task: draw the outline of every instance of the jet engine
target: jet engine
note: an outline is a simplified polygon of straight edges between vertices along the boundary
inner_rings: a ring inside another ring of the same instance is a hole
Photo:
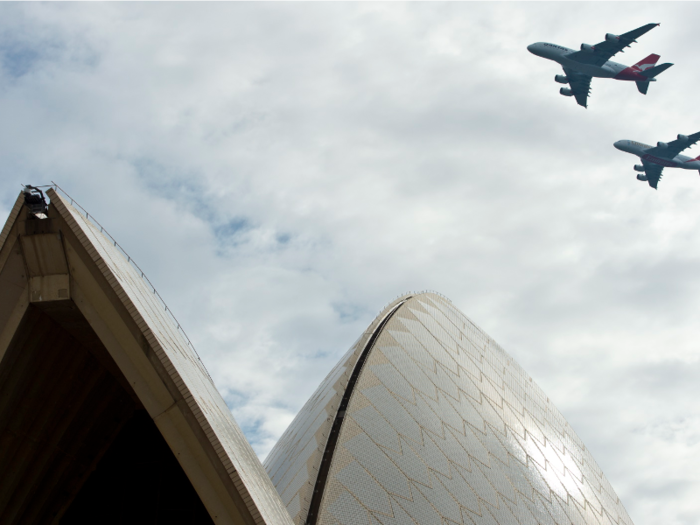
[[[594,46],[592,46],[588,44],[582,43],[580,48],[581,50],[582,51],[590,53],[593,53],[595,50]]]
[[[569,81],[568,77],[564,75],[555,75],[554,80],[559,83],[563,84],[567,84]]]
[[[644,174],[639,173],[641,174],[637,174],[637,179],[641,181],[647,181],[648,179],[648,177]]]
[[[677,137],[678,140],[683,141],[683,142],[688,141],[688,137],[686,135],[678,134]]]
[[[644,166],[642,165],[634,165],[634,170],[638,171],[639,172],[644,172],[645,170]]]
[[[568,97],[573,96],[573,93],[571,89],[562,87],[560,90],[560,94]]]
[[[617,42],[619,39],[619,35],[615,35],[610,33],[607,33],[605,36],[605,40],[609,42]]]
[[[668,144],[663,142],[659,142],[661,141],[657,142],[657,147],[662,148],[667,148],[668,146]]]

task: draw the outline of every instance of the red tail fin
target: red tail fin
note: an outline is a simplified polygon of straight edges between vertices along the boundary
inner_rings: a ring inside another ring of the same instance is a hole
[[[657,62],[659,60],[660,56],[656,54],[652,54],[632,66],[632,69],[637,72],[641,72],[653,67]]]

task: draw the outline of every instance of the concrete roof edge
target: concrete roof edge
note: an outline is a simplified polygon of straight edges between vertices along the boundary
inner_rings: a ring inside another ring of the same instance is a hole
[[[106,260],[86,234],[84,225],[79,224],[78,218],[90,225],[89,220],[85,218],[67,202],[52,188],[46,191],[56,209],[76,235],[126,308],[174,382],[204,432],[245,503],[252,517],[257,524],[291,525],[291,519],[262,465],[249,444],[205,369],[195,366],[202,382],[210,385],[206,393],[221,410],[224,420],[209,417],[201,408],[187,382],[175,365],[164,346],[167,342],[161,341],[129,294],[112,271],[110,262]],[[184,336],[177,331],[174,325],[169,327],[168,335],[175,338],[180,352],[191,350],[191,358],[195,363],[199,360],[194,351],[190,349]],[[187,374],[190,382],[194,376]],[[96,236],[100,231],[92,230]],[[115,249],[124,260],[122,253]],[[172,324],[171,320],[166,317],[167,321]]]
[[[13,206],[6,222],[0,234],[0,250],[3,247],[11,230],[19,215],[21,209],[24,203],[23,194],[20,191],[20,194],[15,202]]]

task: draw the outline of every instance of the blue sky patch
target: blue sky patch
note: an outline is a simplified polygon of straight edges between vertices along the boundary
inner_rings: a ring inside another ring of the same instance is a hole
[[[41,55],[36,49],[16,43],[4,43],[0,45],[0,52],[2,55],[2,68],[12,77],[19,78],[25,75],[34,68],[37,62],[41,59]]]

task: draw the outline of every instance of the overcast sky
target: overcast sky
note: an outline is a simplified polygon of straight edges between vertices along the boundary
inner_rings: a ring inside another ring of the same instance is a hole
[[[0,12],[0,215],[6,217],[23,184],[57,183],[105,226],[147,273],[190,336],[256,451],[263,458],[319,382],[386,303],[405,291],[438,290],[500,343],[536,380],[590,448],[637,525],[700,523],[700,358],[700,179],[696,172],[667,169],[657,192],[634,178],[635,157],[612,148],[623,137],[649,143],[699,131],[699,3],[633,3],[209,4],[0,4]],[[621,33],[650,22],[662,23],[615,60],[631,65],[654,51],[674,65],[642,96],[633,83],[594,79],[588,110],[558,94],[559,65],[527,53],[528,44],[545,40],[573,48],[601,41],[606,32]]]

